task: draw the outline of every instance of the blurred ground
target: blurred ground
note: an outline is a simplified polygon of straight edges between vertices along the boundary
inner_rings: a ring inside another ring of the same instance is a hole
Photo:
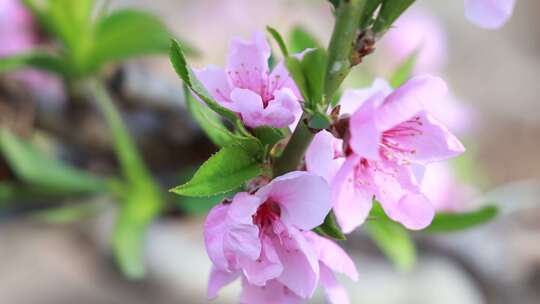
[[[489,196],[503,204],[503,215],[492,224],[470,232],[447,236],[419,238],[420,260],[416,270],[408,274],[396,273],[360,233],[349,244],[355,256],[361,277],[358,283],[347,283],[354,303],[415,304],[447,303],[474,304],[533,304],[540,303],[540,165],[538,158],[540,147],[540,88],[537,84],[540,72],[540,1],[518,1],[514,17],[504,29],[492,32],[479,29],[466,22],[462,10],[462,1],[422,0],[418,4],[432,9],[446,24],[449,36],[450,62],[445,76],[454,92],[459,98],[475,107],[479,114],[478,127],[469,144],[477,153],[476,166],[484,171],[490,182],[490,189],[505,186]],[[126,282],[114,270],[106,245],[107,231],[111,224],[112,213],[99,219],[68,226],[54,226],[14,220],[0,224],[0,303],[14,304],[127,303],[205,303],[205,287],[209,263],[202,245],[202,219],[163,220],[155,224],[149,232],[147,258],[150,272],[146,281],[135,283]],[[330,37],[332,17],[325,1],[203,0],[115,0],[113,4],[143,7],[162,15],[171,28],[203,50],[205,55],[196,64],[223,63],[230,36],[248,34],[269,24],[285,32],[291,25],[301,23],[324,39]],[[130,67],[146,70],[157,81],[172,85],[179,84],[165,57],[131,62]],[[239,286],[232,286],[214,303],[234,303]],[[178,158],[184,160],[195,158],[178,151]],[[147,86],[156,85],[148,82],[136,82]],[[141,86],[139,92],[152,91]]]

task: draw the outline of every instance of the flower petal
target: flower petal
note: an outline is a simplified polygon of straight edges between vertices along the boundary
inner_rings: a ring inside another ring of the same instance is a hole
[[[377,93],[369,99],[351,116],[349,128],[351,136],[349,143],[353,151],[358,155],[370,159],[375,160],[379,159],[380,144],[384,130],[384,129],[379,126],[376,119],[377,105],[382,101],[384,97],[381,93]]]
[[[388,214],[390,218],[403,224],[407,228],[413,230],[420,230],[425,228],[430,225],[435,215],[435,207],[423,194],[411,193],[404,196],[395,207],[392,213]]]
[[[301,108],[298,99],[290,89],[286,88],[274,92],[274,99],[270,101],[267,107],[263,111],[264,118],[267,125],[276,128],[281,128],[286,127],[290,125],[295,122],[296,118],[301,115]]]
[[[296,171],[276,178],[267,185],[262,188],[255,194],[265,200],[272,200],[279,204],[281,211],[281,220],[287,225],[291,225],[304,230],[310,230],[322,224],[331,207],[330,187],[326,181],[321,177],[307,172]]]
[[[320,274],[320,281],[322,286],[323,286],[328,303],[333,304],[346,304],[350,303],[349,298],[347,292],[343,286],[339,283],[330,269],[321,263]]]
[[[362,89],[351,89],[345,90],[338,104],[340,105],[340,114],[347,114],[351,115],[365,103],[369,99],[373,96],[377,94],[382,94],[383,97],[385,97],[391,93],[392,89],[388,82],[381,78],[377,78],[373,83],[371,87]]]
[[[277,64],[269,76],[267,92],[273,92],[280,89],[287,88],[291,90],[298,100],[303,100],[302,96],[299,90],[287,69],[283,61]]]
[[[238,258],[245,258],[254,261],[261,255],[261,242],[259,238],[259,228],[253,224],[252,217],[256,212],[258,207],[262,202],[258,197],[249,194],[245,192],[241,192],[236,194],[229,208],[227,216],[227,232],[224,237],[223,242],[224,250],[234,253]]]
[[[413,78],[397,89],[387,97],[382,105],[378,109],[376,115],[376,122],[380,130],[387,130],[397,125],[410,119],[424,109],[424,104],[430,102],[435,102],[443,99],[446,95],[447,91],[447,87],[444,81],[440,78],[428,75],[421,75]]]
[[[354,263],[347,253],[336,243],[311,231],[306,231],[304,233],[309,242],[312,244],[316,252],[320,262],[325,266],[336,272],[344,274],[354,281],[358,281],[358,272]]]
[[[264,286],[269,280],[277,278],[283,272],[283,266],[280,261],[274,248],[274,246],[268,238],[263,238],[263,247],[261,255],[256,261],[249,261],[242,262],[242,268],[245,276],[251,285]]]
[[[329,182],[331,181],[330,171],[334,157],[334,141],[337,140],[332,134],[325,130],[322,130],[316,134],[312,142],[308,148],[305,155],[305,159],[307,171],[313,173],[322,177]]]
[[[213,299],[217,297],[218,293],[221,288],[235,280],[239,276],[239,272],[231,272],[220,270],[213,266],[211,270],[208,285],[207,295],[208,299]]]
[[[417,125],[415,128],[421,133],[407,136],[402,136],[395,138],[401,147],[414,152],[407,156],[412,160],[425,164],[426,163],[445,160],[457,156],[465,151],[463,144],[443,125],[433,117],[425,112],[421,112],[413,119],[413,123]]]
[[[337,173],[332,184],[332,201],[334,205],[333,209],[339,225],[344,233],[349,233],[362,224],[367,218],[372,207],[372,200],[374,193],[372,187],[366,184],[364,187],[358,187],[354,170],[361,158],[357,156],[349,156]]]
[[[231,40],[230,47],[230,52],[228,59],[227,72],[234,87],[251,90],[260,94],[262,93],[269,71],[268,64],[268,60],[270,56],[270,48],[266,39],[262,32],[255,32],[251,41],[247,41],[237,38]]]
[[[220,204],[211,209],[206,219],[204,226],[204,236],[206,249],[210,259],[217,268],[221,270],[228,271],[229,267],[228,261],[224,254],[223,241],[227,226],[227,215],[229,207],[228,205]]]
[[[266,121],[263,115],[263,102],[260,96],[256,93],[250,90],[246,89],[239,89],[237,88],[232,91],[231,95],[231,99],[237,112],[241,115],[243,122],[249,127],[254,128],[266,124]]]
[[[214,65],[210,65],[202,69],[193,69],[196,76],[206,89],[219,103],[228,108],[232,106],[230,98],[231,90],[232,90],[226,72],[221,68]]]
[[[280,235],[280,240],[274,240],[274,246],[281,262],[283,265],[283,271],[277,280],[286,286],[301,298],[310,298],[313,294],[317,286],[319,277],[319,265],[318,258],[312,246],[307,241],[302,233],[293,227],[288,227],[287,232]]]
[[[301,298],[295,294],[285,286],[276,280],[271,280],[263,287],[252,285],[245,279],[241,282],[243,287],[240,299],[240,304],[277,304],[275,303],[284,304],[306,304],[307,300]]]
[[[465,0],[465,14],[467,19],[471,22],[479,26],[489,29],[496,29],[501,27],[508,21],[512,14],[516,1],[514,0]]]

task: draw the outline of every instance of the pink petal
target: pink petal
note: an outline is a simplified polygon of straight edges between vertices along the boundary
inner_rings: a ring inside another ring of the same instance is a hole
[[[489,29],[496,29],[502,27],[509,19],[512,15],[516,0],[465,0],[465,14],[467,19],[471,22],[479,26]]]
[[[365,102],[351,117],[349,128],[351,136],[349,143],[354,152],[358,155],[370,159],[375,160],[379,160],[380,143],[384,129],[378,125],[376,118],[377,110],[377,105],[385,97],[381,93],[377,93]]]
[[[358,109],[369,99],[373,96],[377,94],[382,94],[383,97],[385,97],[391,93],[392,89],[386,80],[380,78],[376,78],[371,87],[363,89],[345,90],[339,102],[340,108],[341,106],[340,114],[347,114],[351,115]]]
[[[435,215],[435,209],[432,203],[422,194],[410,193],[412,194],[405,195],[398,203],[389,215],[387,211],[388,216],[394,220],[403,224],[407,228],[413,230],[418,230],[423,229],[430,225]]]
[[[334,156],[334,141],[337,140],[332,134],[325,130],[324,130],[317,133],[314,138],[312,142],[307,150],[305,155],[305,159],[307,171],[311,172],[324,178],[329,182],[331,181],[330,170]]]
[[[269,280],[277,278],[283,271],[283,267],[275,250],[274,246],[268,238],[264,238],[263,243],[263,249],[260,258],[255,261],[250,261],[242,262],[242,268],[245,276],[251,285],[264,286]]]
[[[386,98],[382,106],[377,110],[376,121],[379,129],[387,130],[397,125],[410,119],[424,109],[424,103],[436,102],[445,97],[447,91],[447,87],[444,81],[440,78],[428,75],[423,75],[412,78]]]
[[[264,118],[266,122],[266,125],[276,128],[281,128],[286,127],[290,125],[295,122],[296,118],[301,115],[301,107],[297,98],[291,90],[287,88],[285,88],[274,92],[274,99],[270,101],[267,107],[263,111]]]
[[[414,152],[406,155],[412,160],[422,163],[426,163],[445,160],[462,154],[465,150],[463,144],[444,126],[434,118],[425,112],[421,112],[413,119],[417,128],[421,133],[413,136],[401,136],[396,139],[401,147]]]
[[[319,272],[319,265],[318,258],[312,246],[308,243],[303,234],[293,227],[289,227],[287,233],[281,235],[281,240],[274,240],[274,246],[281,262],[283,266],[283,273],[276,279],[286,286],[301,298],[310,298],[313,294],[318,284]]]
[[[210,274],[208,285],[208,289],[207,293],[208,299],[212,299],[216,298],[221,288],[235,280],[239,276],[239,272],[231,272],[220,270],[215,267],[212,267]]]
[[[305,235],[308,240],[313,246],[321,263],[326,267],[330,268],[333,271],[347,275],[351,280],[358,281],[358,273],[355,264],[346,252],[336,243],[311,231],[305,231]],[[322,270],[321,275],[322,277]]]
[[[234,196],[229,208],[228,213],[228,218],[235,223],[252,224],[252,217],[256,212],[259,206],[263,203],[259,197],[250,194],[246,192],[239,192]]]
[[[223,69],[213,65],[211,65],[199,70],[194,68],[194,72],[196,76],[215,100],[224,106],[234,111],[230,98],[231,90],[232,90],[226,73]]]
[[[233,103],[236,111],[240,113],[243,121],[247,126],[254,128],[263,125],[265,125],[266,121],[263,115],[263,102],[260,96],[256,93],[250,90],[246,89],[234,89],[231,94],[231,98]]]
[[[301,298],[295,294],[285,286],[276,280],[271,280],[263,287],[252,285],[245,279],[242,282],[243,290],[240,299],[240,304],[307,304],[307,300]]]
[[[237,38],[233,39],[230,44],[230,52],[228,59],[227,71],[234,87],[251,90],[260,94],[262,93],[263,87],[266,83],[268,72],[269,74],[268,64],[268,60],[270,56],[270,48],[263,33],[257,32],[253,34],[252,41],[247,41]]]
[[[331,207],[330,188],[327,182],[322,177],[306,172],[296,171],[276,178],[270,183],[259,190],[256,194],[264,200],[272,200],[279,204],[281,211],[281,219],[285,224],[294,226],[301,229],[310,230],[322,224]]]
[[[261,242],[259,238],[259,230],[257,226],[253,224],[252,217],[256,212],[258,207],[262,203],[260,199],[245,192],[242,192],[235,195],[227,213],[227,232],[224,237],[223,242],[225,251],[234,253],[236,256],[254,261],[261,255]]]
[[[206,219],[204,227],[204,234],[206,249],[210,259],[217,268],[221,270],[229,270],[229,266],[228,261],[224,255],[223,242],[227,226],[226,224],[227,214],[229,207],[228,205],[219,204],[211,209]]]
[[[330,269],[321,263],[320,274],[320,281],[322,286],[323,286],[328,303],[333,304],[346,304],[350,303],[349,298],[347,292],[343,286],[339,283]]]
[[[374,194],[371,187],[356,187],[356,179],[354,170],[360,159],[358,156],[349,156],[336,175],[332,184],[332,200],[334,204],[333,209],[339,225],[344,233],[349,233],[362,224],[367,218],[372,207],[372,198]]]

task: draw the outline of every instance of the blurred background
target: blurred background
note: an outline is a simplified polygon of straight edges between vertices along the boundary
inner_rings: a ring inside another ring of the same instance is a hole
[[[397,271],[361,229],[344,243],[356,262],[361,277],[358,283],[343,280],[354,303],[408,304],[456,303],[465,304],[497,303],[540,304],[540,137],[540,1],[518,1],[513,19],[502,29],[494,32],[481,29],[465,21],[462,1],[419,0],[378,45],[377,51],[356,68],[345,85],[350,88],[366,87],[376,77],[387,77],[410,52],[420,49],[416,73],[428,72],[446,78],[452,97],[432,109],[466,142],[468,153],[447,167],[437,168],[428,173],[425,187],[441,210],[463,211],[487,202],[497,204],[501,211],[499,217],[489,224],[464,232],[441,235],[414,234],[419,257],[412,271]],[[110,236],[117,210],[108,195],[85,197],[83,202],[100,210],[84,216],[45,212],[59,202],[44,201],[38,194],[29,193],[21,206],[18,199],[0,200],[0,303],[32,304],[107,303],[206,303],[206,282],[210,265],[204,249],[202,234],[205,209],[214,202],[192,200],[179,202],[176,197],[167,197],[170,206],[150,226],[146,236],[144,257],[148,272],[143,280],[135,282],[124,279],[115,265],[110,248]],[[167,55],[134,59],[106,70],[105,77],[125,120],[153,174],[165,188],[179,184],[216,149],[205,137],[191,118],[184,104],[182,86],[171,66]],[[332,30],[333,18],[329,3],[322,0],[112,0],[111,9],[134,7],[159,15],[171,31],[201,51],[191,62],[198,68],[211,63],[224,66],[230,38],[234,36],[248,37],[254,31],[270,25],[286,35],[298,24],[326,45]],[[72,112],[65,110],[67,101],[59,79],[31,71],[12,75],[0,75],[0,125],[12,127],[19,136],[32,136],[40,147],[59,154],[66,161],[91,172],[114,174],[117,168],[107,127],[93,110],[83,106]],[[241,286],[234,284],[225,289],[214,303],[234,303]],[[0,156],[0,181],[16,179],[8,163]],[[82,201],[63,199],[62,206]],[[319,295],[312,303],[324,303]],[[10,17],[3,13],[0,4],[0,18]]]

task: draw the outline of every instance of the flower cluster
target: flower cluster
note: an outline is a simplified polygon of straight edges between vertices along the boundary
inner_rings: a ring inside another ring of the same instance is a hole
[[[211,66],[195,71],[196,75],[211,94],[221,105],[239,114],[246,126],[253,128],[261,126],[269,126],[279,128],[285,127],[293,123],[301,113],[301,108],[299,103],[300,95],[283,62],[279,63],[270,73],[268,62],[270,55],[270,47],[262,32],[255,32],[252,41],[246,41],[236,38],[231,41],[227,67],[225,70],[215,66]]]
[[[444,40],[440,32],[422,33],[419,27],[411,25],[418,37],[403,55],[401,61],[423,43],[423,39],[442,38],[421,54],[425,65],[415,72],[415,76],[397,88],[392,88],[386,80],[377,78],[369,88],[344,91],[336,107],[331,112],[331,126],[317,132],[296,171],[277,176],[262,185],[257,184],[214,207],[206,219],[204,232],[207,251],[213,263],[208,286],[208,297],[215,298],[222,287],[237,279],[242,281],[241,303],[307,303],[319,285],[323,288],[330,303],[349,303],[347,294],[334,275],[339,272],[356,281],[358,274],[352,259],[333,241],[312,231],[325,222],[332,211],[342,232],[351,233],[366,221],[375,203],[380,204],[388,218],[411,230],[421,230],[431,223],[437,210],[446,209],[431,191],[424,177],[442,168],[436,164],[457,156],[465,151],[464,146],[430,110],[448,104],[447,87],[442,79],[420,72],[435,60],[439,69],[444,63],[444,55],[434,59],[432,55],[444,49]],[[294,128],[302,112],[302,96],[282,61],[271,72],[268,64],[270,48],[262,33],[256,32],[250,42],[235,38],[231,43],[227,67],[223,70],[214,65],[194,72],[209,93],[219,104],[235,113],[247,127]],[[466,0],[467,17],[482,26],[490,28],[502,25],[511,14],[515,1],[494,1]],[[422,22],[432,28],[433,20],[426,17]],[[404,45],[403,39],[394,39],[394,44]]]

